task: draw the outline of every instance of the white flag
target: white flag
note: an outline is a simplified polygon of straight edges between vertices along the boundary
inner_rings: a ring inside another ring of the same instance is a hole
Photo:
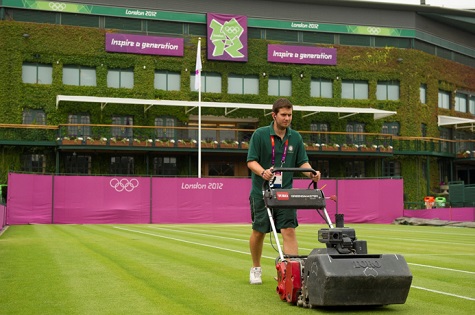
[[[200,37],[198,41],[197,52],[196,60],[195,79],[195,90],[201,90],[201,72],[202,68],[201,57],[201,39]]]

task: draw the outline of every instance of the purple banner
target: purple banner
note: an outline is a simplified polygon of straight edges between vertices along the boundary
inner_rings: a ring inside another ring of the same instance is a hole
[[[7,224],[53,223],[70,224],[114,224],[169,223],[251,223],[249,200],[251,180],[247,178],[162,178],[107,176],[76,176],[20,174],[10,173],[8,180]],[[324,187],[325,196],[337,195],[338,202],[327,200],[327,210],[333,222],[335,212],[344,214],[346,223],[391,223],[397,218],[403,216],[403,181],[399,179],[367,179],[344,180],[325,179],[319,182],[319,187]],[[324,223],[315,210],[298,210],[299,223]],[[309,180],[294,180],[295,188],[308,188]]]
[[[315,65],[337,65],[337,50],[334,48],[328,48],[305,46],[294,46],[284,45],[268,44],[268,62],[285,63],[310,64]]]
[[[170,56],[184,56],[184,39],[182,38],[160,37],[124,34],[106,33],[106,52],[113,52],[137,54],[159,55]]]
[[[248,58],[247,27],[247,17],[245,16],[211,13],[207,13],[207,60],[219,60],[232,61],[247,62]]]

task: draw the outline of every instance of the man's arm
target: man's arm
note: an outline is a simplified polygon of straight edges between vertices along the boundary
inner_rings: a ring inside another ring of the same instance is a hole
[[[265,169],[256,161],[248,161],[247,164],[248,168],[255,174],[261,177],[265,180],[267,181],[271,179],[273,175],[270,169]]]
[[[310,178],[315,182],[317,182],[321,177],[321,173],[318,171],[316,171],[316,174],[314,174],[311,172],[303,172],[301,173]],[[313,169],[313,167],[307,162],[306,162],[299,167],[301,168],[309,168]]]

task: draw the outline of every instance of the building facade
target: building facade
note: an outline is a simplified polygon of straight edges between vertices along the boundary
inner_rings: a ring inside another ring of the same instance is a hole
[[[475,185],[475,12],[426,6],[383,4],[348,1],[148,1],[85,1],[23,1],[1,0],[0,8],[0,183],[6,183],[8,171],[66,174],[111,174],[165,176],[196,176],[200,167],[200,176],[250,176],[245,162],[247,144],[254,129],[270,123],[270,105],[279,97],[289,98],[296,106],[292,127],[302,133],[312,165],[326,176],[334,178],[367,177],[404,177],[406,200],[417,201],[428,195],[440,192],[442,184],[456,181]],[[202,62],[201,72],[196,75],[197,54]]]

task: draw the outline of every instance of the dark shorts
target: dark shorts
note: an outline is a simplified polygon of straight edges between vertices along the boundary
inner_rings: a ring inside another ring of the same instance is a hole
[[[268,213],[264,202],[263,197],[257,198],[250,196],[250,204],[252,224],[252,229],[264,233],[268,233],[272,231],[272,228],[269,219]],[[296,228],[298,224],[296,212],[297,214],[296,209],[271,209],[272,216],[277,230],[279,233],[281,229],[288,228]]]

